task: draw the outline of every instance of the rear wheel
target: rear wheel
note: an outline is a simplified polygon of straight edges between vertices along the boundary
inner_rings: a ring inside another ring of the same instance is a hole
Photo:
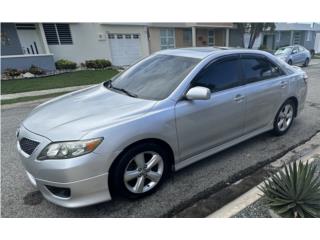
[[[303,66],[306,67],[308,66],[310,61],[309,58],[306,58],[305,62],[304,62]]]
[[[274,126],[273,133],[278,136],[280,136],[284,134],[288,131],[291,126],[294,119],[296,108],[296,104],[291,100],[287,100],[281,107],[278,112],[274,120]]]
[[[115,163],[115,165],[110,173],[112,189],[115,192],[124,197],[131,198],[138,198],[152,193],[159,187],[167,175],[169,168],[169,157],[170,157],[166,151],[156,144],[152,143],[143,143],[145,144],[138,145],[131,148],[122,155]]]

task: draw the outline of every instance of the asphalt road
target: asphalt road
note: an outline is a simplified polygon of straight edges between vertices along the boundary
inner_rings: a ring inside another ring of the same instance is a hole
[[[40,193],[31,186],[26,176],[15,147],[15,130],[19,123],[37,104],[30,104],[2,109],[1,138],[1,211],[2,217],[156,217],[167,216],[183,206],[196,200],[222,183],[227,181],[241,172],[267,160],[273,159],[291,148],[300,144],[307,140],[320,130],[320,63],[305,68],[309,76],[309,92],[305,109],[301,115],[295,121],[291,129],[285,136],[275,137],[267,133],[263,134],[220,153],[203,160],[176,173],[154,194],[143,199],[131,201],[123,199],[116,199],[112,201],[88,207],[77,209],[66,209],[52,204],[43,199]]]

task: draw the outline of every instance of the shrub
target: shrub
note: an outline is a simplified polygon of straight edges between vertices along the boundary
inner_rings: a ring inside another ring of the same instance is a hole
[[[34,65],[30,65],[32,66],[28,69],[28,73],[29,72],[35,75],[40,75],[45,73],[45,71],[39,67],[38,67]]]
[[[15,77],[19,76],[22,72],[17,69],[11,68],[7,68],[6,70],[5,68],[4,74],[9,77]]]
[[[315,50],[313,49],[308,50],[310,51],[310,52],[312,58],[315,54]]]
[[[316,165],[304,164],[300,161],[299,164],[295,162],[291,165],[285,167],[284,171],[280,171],[272,176],[270,179],[265,181],[263,186],[260,189],[265,195],[267,201],[267,205],[278,214],[283,217],[320,217],[320,176],[316,172]]]
[[[98,59],[94,60],[89,60],[85,61],[85,64],[87,68],[100,69],[104,68],[109,67],[111,66],[111,62],[109,60],[103,59]]]
[[[55,65],[58,70],[63,70],[76,69],[77,65],[76,63],[65,59],[61,59],[57,61],[56,60]]]

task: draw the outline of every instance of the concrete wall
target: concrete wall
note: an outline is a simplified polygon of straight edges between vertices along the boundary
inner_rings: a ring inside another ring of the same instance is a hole
[[[305,32],[304,44],[304,47],[310,50],[313,49],[315,49],[315,45],[316,33],[317,32],[313,31],[309,34],[312,34],[309,36],[311,36],[309,41],[307,41],[307,34],[309,33]]]
[[[243,39],[241,35],[242,35],[239,30],[235,29],[230,29],[229,36],[229,46],[232,47],[243,47]]]
[[[181,28],[176,28],[175,31],[175,46],[176,48],[180,48],[184,47],[183,36],[183,29]]]
[[[150,52],[152,53],[156,52],[160,50],[160,28],[154,27],[150,27],[149,30],[149,42]]]
[[[42,54],[40,55],[17,55],[5,56],[1,56],[1,74],[5,69],[10,68],[14,68],[20,70],[24,70],[28,69],[33,65],[37,66],[47,71],[51,71],[55,70],[55,66],[53,56],[52,54]]]
[[[73,44],[69,45],[49,45],[50,52],[54,54],[55,61],[63,58],[77,62],[78,64],[86,61],[92,59],[108,59],[112,61],[110,48],[110,44],[108,38],[108,33],[123,33],[121,34],[129,33],[133,33],[140,34],[141,47],[142,57],[147,56],[149,53],[147,36],[147,32],[145,26],[123,25],[102,24],[96,23],[71,23],[70,28],[73,41]],[[98,38],[100,34],[103,38]]]
[[[215,45],[218,46],[225,46],[226,44],[226,30],[224,29],[216,29],[215,32]]]
[[[280,34],[281,34],[280,37],[280,42],[279,39],[278,34],[280,33],[276,33],[275,43],[275,47],[276,49],[283,46],[291,45],[290,39],[291,37],[291,31],[281,31]]]
[[[18,36],[16,28],[14,23],[1,23],[1,56],[8,55],[17,55],[22,54],[22,50],[20,42]]]

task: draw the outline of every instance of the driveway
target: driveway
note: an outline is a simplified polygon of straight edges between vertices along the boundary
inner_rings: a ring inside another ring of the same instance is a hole
[[[199,162],[176,173],[154,194],[143,199],[131,201],[123,199],[117,199],[113,201],[79,209],[67,209],[53,205],[42,198],[41,194],[32,187],[26,176],[15,147],[15,130],[21,120],[37,105],[31,104],[2,109],[1,154],[1,185],[2,189],[1,200],[2,205],[1,212],[3,217],[153,217],[170,216],[179,210],[229,181],[233,180],[252,169],[268,161],[274,160],[289,150],[307,140],[320,130],[320,63],[304,68],[309,76],[309,92],[305,109],[301,116],[297,118],[289,132],[284,137],[275,137],[267,133],[261,135]]]

